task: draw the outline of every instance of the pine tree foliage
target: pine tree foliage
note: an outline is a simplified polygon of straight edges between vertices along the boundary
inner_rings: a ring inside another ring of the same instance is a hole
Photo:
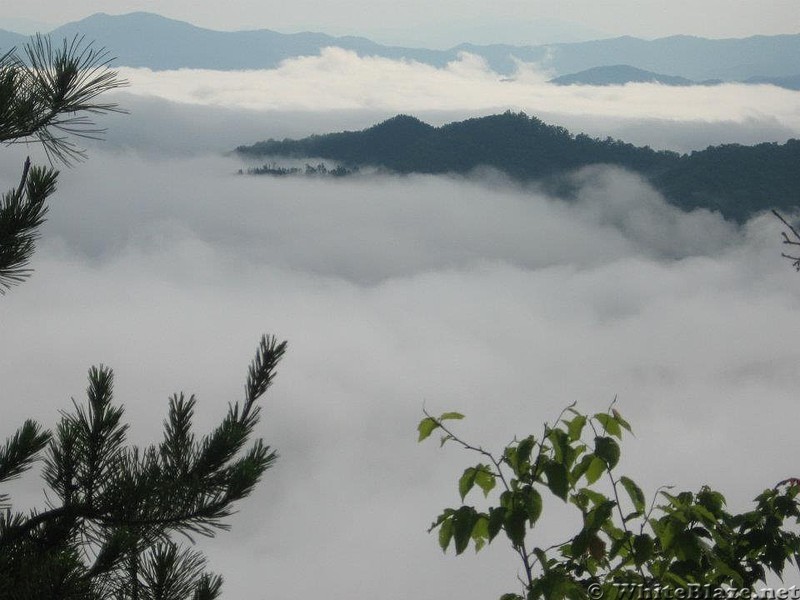
[[[261,414],[258,402],[270,387],[287,343],[264,335],[248,372],[242,401],[231,403],[220,423],[205,435],[196,434],[193,424],[196,397],[177,393],[170,398],[161,441],[146,447],[130,446],[124,408],[114,402],[114,376],[110,367],[91,367],[85,401],[64,412],[52,432],[45,429],[28,419],[0,448],[0,600],[212,600],[220,595],[223,578],[207,571],[204,556],[184,543],[198,535],[211,536],[230,527],[226,520],[277,458],[275,452],[254,434]],[[32,166],[27,158],[18,185],[0,197],[0,295],[26,278],[40,228],[47,216],[47,199],[55,192],[58,175],[53,163],[69,164],[86,156],[74,138],[95,138],[103,133],[91,120],[94,115],[122,111],[114,104],[101,101],[100,95],[126,84],[109,67],[108,55],[77,38],[55,47],[49,39],[37,36],[19,56],[14,50],[0,55],[0,143],[39,142],[52,163],[47,167]],[[44,506],[28,511],[18,509],[5,484],[29,471],[37,461],[43,462],[42,475],[46,488]]]
[[[72,411],[64,413],[52,435],[27,421],[0,451],[0,472],[6,480],[23,473],[40,454],[44,452],[44,480],[48,487],[48,507],[25,514],[8,508],[0,517],[0,598],[139,598],[166,599],[215,598],[219,593],[222,579],[205,571],[205,559],[197,552],[181,547],[173,541],[176,534],[209,536],[229,526],[224,520],[231,515],[237,502],[248,495],[277,456],[260,438],[250,443],[261,412],[257,402],[273,382],[277,365],[286,351],[286,343],[264,335],[249,370],[243,401],[231,404],[221,423],[208,434],[198,437],[191,426],[196,399],[179,393],[171,397],[162,441],[142,449],[126,444],[128,426],[123,422],[124,409],[113,401],[113,371],[105,367],[90,369],[86,403],[75,403]]]
[[[35,248],[39,228],[44,222],[48,209],[45,200],[55,191],[58,172],[52,168],[32,167],[28,158],[24,166],[22,178],[18,187],[2,195],[0,199],[0,294],[13,285],[22,281],[31,273],[28,265]]]
[[[104,132],[91,121],[93,116],[110,112],[123,112],[116,104],[99,101],[99,95],[127,84],[109,66],[111,59],[104,50],[94,48],[78,36],[56,48],[47,37],[37,36],[24,49],[22,56],[13,50],[0,55],[0,144],[14,144],[36,141],[41,143],[51,162],[71,163],[84,157],[85,151],[75,143],[74,138],[97,138]],[[19,185],[0,197],[0,294],[30,275],[29,262],[34,250],[39,230],[47,214],[46,200],[55,191],[58,171],[51,167],[31,166],[30,160],[26,160]]]
[[[37,35],[24,49],[21,57],[14,49],[0,56],[0,143],[23,143],[32,139],[39,140],[51,157],[65,163],[85,157],[85,151],[74,142],[73,137],[97,139],[103,132],[92,120],[92,116],[110,112],[122,112],[116,104],[99,101],[100,95],[127,84],[109,66],[113,58],[103,49],[97,49],[77,36],[70,41],[64,40],[60,46],[54,46],[48,37]]]

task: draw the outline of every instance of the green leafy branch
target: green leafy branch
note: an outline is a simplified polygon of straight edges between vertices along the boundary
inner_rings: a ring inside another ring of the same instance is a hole
[[[658,488],[649,503],[644,491],[630,476],[617,474],[623,435],[633,433],[630,425],[612,404],[607,411],[590,415],[581,413],[572,405],[563,410],[553,425],[545,423],[541,436],[513,440],[497,454],[465,441],[454,432],[449,422],[464,419],[461,413],[448,412],[436,417],[425,411],[418,428],[420,442],[439,430],[443,433],[440,444],[455,443],[463,449],[481,455],[482,461],[465,469],[457,482],[462,505],[444,509],[428,530],[438,532],[438,542],[444,551],[453,546],[458,556],[472,544],[476,552],[496,540],[502,531],[520,560],[522,593],[505,594],[501,600],[587,598],[590,590],[602,590],[604,598],[622,598],[635,585],[685,589],[699,585],[711,590],[751,588],[773,573],[781,577],[787,564],[796,564],[800,539],[790,526],[800,523],[797,498],[800,481],[791,478],[757,496],[755,509],[738,515],[726,512],[724,495],[705,486],[697,492],[670,493],[668,485]],[[563,542],[544,547],[537,545],[536,527],[542,521],[543,498],[547,493],[579,510],[581,527]],[[485,511],[463,503],[476,486],[491,503]],[[604,474],[608,484],[608,493],[599,488]]]

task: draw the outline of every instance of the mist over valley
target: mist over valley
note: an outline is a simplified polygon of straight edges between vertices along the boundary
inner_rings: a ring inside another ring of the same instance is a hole
[[[364,130],[399,114],[412,115],[427,127],[517,113],[602,141],[608,136],[651,149],[652,156],[698,152],[724,144],[793,148],[800,136],[800,92],[775,85],[736,83],[750,74],[730,67],[730,81],[714,86],[673,86],[649,82],[595,86],[550,84],[554,73],[523,61],[504,73],[490,57],[465,48],[432,61],[333,47],[327,38],[307,54],[278,56],[267,65],[120,64],[119,72],[131,85],[107,96],[130,112],[99,118],[106,139],[86,142],[89,160],[63,170],[32,265],[34,277],[0,298],[0,378],[4,401],[3,436],[29,416],[50,424],[73,397],[82,397],[87,367],[103,362],[115,368],[117,400],[124,404],[135,443],[153,442],[173,391],[198,394],[197,426],[209,428],[240,395],[245,367],[261,332],[273,333],[291,345],[266,403],[259,432],[281,455],[231,521],[233,531],[199,542],[214,570],[225,575],[224,598],[496,598],[513,587],[517,575],[509,547],[497,543],[477,554],[443,554],[427,528],[440,509],[458,501],[457,478],[471,459],[452,448],[416,444],[421,409],[464,412],[463,435],[493,449],[535,431],[573,401],[588,412],[604,411],[614,399],[637,435],[625,439],[622,468],[651,493],[661,484],[724,489],[730,506],[743,511],[754,493],[796,473],[797,330],[800,326],[800,279],[781,255],[781,225],[767,210],[775,205],[795,215],[798,188],[733,217],[710,204],[680,206],[647,172],[606,160],[567,165],[557,175],[570,186],[567,198],[537,178],[520,178],[483,159],[459,169],[364,169],[353,177],[245,177],[236,172],[268,161],[230,152],[238,146],[338,132]],[[26,155],[47,163],[36,144],[7,146],[0,155],[0,185],[15,187]],[[549,503],[536,543],[544,547],[562,541],[561,506]],[[41,502],[41,483],[34,476],[15,487],[14,502],[32,506]],[[770,50],[783,66],[760,74],[788,77],[795,34]],[[559,72],[577,72],[585,66],[565,45]],[[720,74],[676,54],[688,77]],[[391,153],[403,140],[390,136],[381,141]],[[325,156],[311,151],[295,157],[302,163]],[[770,39],[747,42],[767,49]]]

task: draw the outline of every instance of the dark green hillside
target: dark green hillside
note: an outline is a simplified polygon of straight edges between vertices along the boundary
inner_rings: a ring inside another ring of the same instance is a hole
[[[312,136],[299,140],[271,140],[237,148],[238,153],[249,156],[319,157],[359,166],[377,166],[401,173],[465,173],[481,165],[493,166],[519,179],[542,178],[591,164],[610,162],[633,169],[658,171],[677,161],[680,155],[670,152],[659,152],[610,139],[600,140],[584,135],[573,136],[566,128],[548,125],[534,117],[507,112],[502,114],[456,122],[435,128],[413,117],[401,115],[359,132],[346,132]]]
[[[555,185],[569,171],[593,164],[607,164],[622,167],[642,174],[674,204],[685,209],[702,207],[720,211],[724,216],[742,222],[755,213],[772,208],[787,209],[800,206],[800,142],[794,139],[782,145],[776,143],[753,146],[725,145],[686,155],[640,147],[617,140],[592,138],[584,134],[574,135],[564,128],[550,125],[521,113],[507,113],[457,122],[434,128],[411,116],[401,115],[362,131],[316,135],[300,140],[271,140],[237,148],[241,155],[253,157],[275,156],[330,159],[351,167],[374,166],[400,173],[467,173],[479,166],[494,167],[521,181],[536,180]]]
[[[653,183],[667,197],[683,208],[703,207],[718,210],[724,214],[740,221],[755,213],[772,208],[786,209],[800,206],[800,140],[791,139],[786,144],[764,143],[753,146],[744,146],[736,144],[717,146],[682,156],[676,165],[666,172],[653,178]]]

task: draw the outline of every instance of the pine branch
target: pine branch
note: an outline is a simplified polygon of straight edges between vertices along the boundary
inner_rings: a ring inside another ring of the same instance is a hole
[[[35,249],[35,243],[39,236],[38,229],[44,222],[48,209],[45,200],[55,191],[58,171],[31,166],[29,157],[25,162],[19,186],[3,195],[0,201],[0,295],[13,285],[22,281],[30,274],[29,262]]]
[[[49,37],[38,35],[24,49],[25,61],[12,51],[0,58],[0,142],[19,143],[33,137],[41,143],[50,158],[66,164],[84,157],[86,152],[71,141],[70,136],[82,138],[96,139],[104,133],[104,129],[96,127],[87,114],[102,114],[112,112],[126,112],[113,103],[97,102],[98,95],[125,86],[127,82],[118,78],[117,72],[109,69],[112,59],[106,50],[93,48],[91,44],[84,44],[83,36],[76,36],[70,41],[64,40],[60,47],[54,47]]]
[[[27,547],[37,544],[83,554],[89,561],[77,560],[71,586],[90,585],[94,591],[105,590],[105,596],[141,589],[161,590],[158,597],[171,598],[169,590],[181,591],[175,598],[213,599],[219,595],[222,579],[203,572],[190,554],[181,553],[170,539],[174,534],[211,536],[230,527],[225,521],[235,511],[235,503],[250,494],[266,469],[270,468],[278,456],[258,438],[243,452],[258,421],[259,407],[254,404],[272,382],[287,344],[264,336],[248,372],[244,403],[231,405],[221,424],[198,442],[191,428],[195,397],[172,395],[162,443],[144,448],[124,447],[126,426],[121,423],[122,408],[113,405],[113,371],[103,367],[90,369],[86,403],[63,415],[50,444],[45,466],[45,479],[63,503],[25,517],[9,514],[0,521],[0,569],[3,555],[17,556]],[[191,571],[191,577],[179,581],[175,577],[182,571]]]
[[[8,481],[17,477],[27,470],[38,457],[39,453],[45,448],[50,439],[49,432],[43,431],[39,425],[31,420],[27,420],[22,426],[0,449],[0,482]]]

